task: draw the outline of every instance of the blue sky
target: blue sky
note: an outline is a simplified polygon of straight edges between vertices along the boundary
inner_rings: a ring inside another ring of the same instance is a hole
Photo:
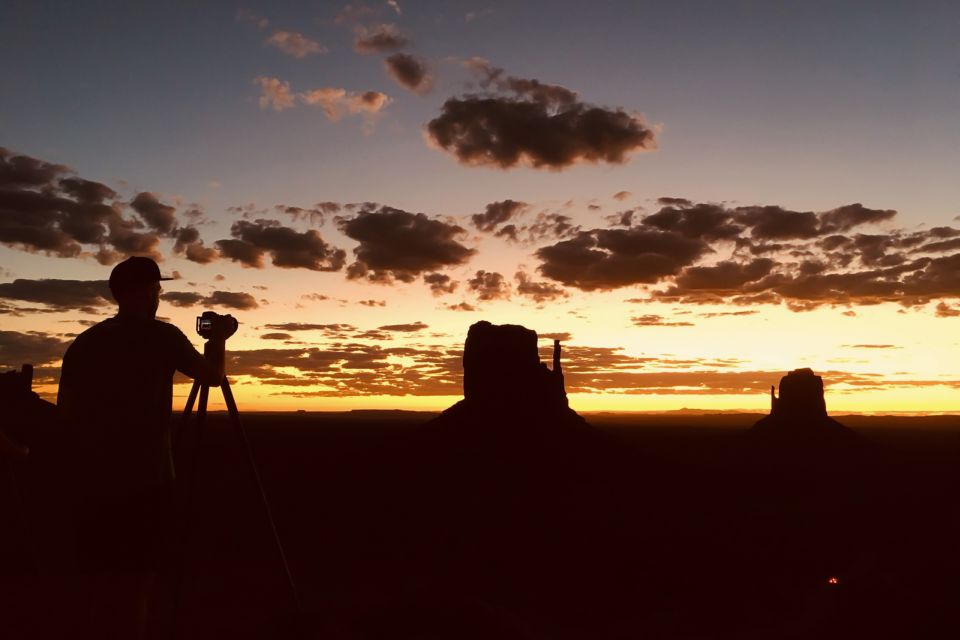
[[[726,206],[729,215],[743,205],[777,205],[796,212],[822,212],[856,202],[875,212],[898,211],[860,230],[898,242],[920,229],[953,225],[960,212],[960,46],[960,5],[953,2],[412,2],[337,2],[10,2],[0,12],[0,148],[67,167],[118,192],[119,207],[145,190],[174,207],[181,222],[194,203],[205,212],[197,226],[208,248],[227,236],[238,217],[227,208],[250,203],[303,235],[310,225],[274,214],[274,205],[375,202],[462,226],[461,242],[475,251],[468,263],[446,265],[460,287],[451,298],[434,298],[421,281],[386,285],[345,278],[343,272],[245,266],[223,257],[202,266],[173,253],[169,237],[160,244],[168,269],[180,271],[195,290],[213,289],[225,273],[234,289],[269,291],[249,316],[261,326],[303,312],[303,291],[332,291],[343,304],[321,312],[361,327],[377,327],[385,313],[404,323],[425,320],[453,346],[474,319],[524,320],[542,331],[573,331],[574,338],[647,352],[653,335],[661,356],[697,349],[716,358],[742,357],[741,369],[809,364],[865,373],[898,371],[914,380],[944,375],[936,340],[870,357],[836,362],[831,349],[856,342],[868,323],[883,335],[938,334],[960,292],[938,288],[928,305],[891,299],[809,303],[806,315],[774,304],[727,326],[716,316],[703,316],[696,331],[676,320],[700,307],[653,300],[629,311],[623,302],[674,285],[681,272],[607,292],[583,290],[557,279],[565,293],[544,310],[518,293],[484,301],[466,282],[478,271],[545,276],[538,246],[508,243],[472,227],[471,217],[489,204],[510,199],[528,204],[527,220],[537,212],[561,213],[586,230],[610,225],[608,217],[629,207],[639,216],[658,211],[662,195]],[[576,91],[581,102],[624,111],[656,132],[657,150],[634,149],[623,162],[575,162],[555,169],[470,167],[426,143],[424,127],[443,111],[445,100],[480,90],[477,76],[462,65],[467,58],[482,57],[512,78],[531,79]],[[383,66],[388,51],[363,55],[354,50],[355,29],[391,23],[410,41],[402,50],[427,62],[434,81],[432,90],[419,96],[390,79]],[[8,242],[0,248],[3,278],[104,278],[106,269],[86,254],[76,258],[55,257]],[[301,95],[322,88],[386,94],[386,105],[375,114],[346,115],[333,122]],[[783,326],[805,331],[811,341],[770,357],[748,347],[752,338],[774,345]],[[296,105],[281,111],[262,107],[258,77],[289,84]],[[277,32],[296,33],[326,50],[297,58],[266,42]],[[353,239],[329,220],[316,231],[352,259]],[[801,251],[795,246],[775,267],[798,278]],[[704,265],[743,257],[725,246],[705,252]],[[726,348],[710,346],[711,327],[735,337]],[[8,319],[15,330],[24,331],[36,320],[24,314]],[[252,349],[266,345],[251,328],[241,344]],[[194,310],[170,309],[168,315],[186,324]],[[457,301],[477,308],[477,316],[450,311]],[[910,404],[905,391],[889,399],[888,406]],[[353,306],[364,298],[382,300],[385,307]],[[836,318],[855,309],[862,322]],[[636,318],[674,319],[653,326]],[[625,395],[613,404],[630,407]],[[939,300],[949,307],[934,315]]]

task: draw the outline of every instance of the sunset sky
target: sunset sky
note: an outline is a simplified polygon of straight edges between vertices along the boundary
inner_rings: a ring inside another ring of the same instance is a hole
[[[60,357],[74,335],[115,311],[105,283],[112,265],[127,255],[153,255],[176,280],[165,283],[160,312],[200,345],[192,319],[208,307],[241,320],[227,366],[242,410],[442,409],[460,397],[460,353],[469,325],[479,320],[525,325],[541,334],[544,360],[555,336],[565,343],[565,371],[572,407],[586,411],[658,411],[684,408],[765,410],[769,388],[789,369],[808,366],[824,378],[830,412],[940,412],[960,410],[960,4],[953,2],[413,2],[49,2],[12,0],[0,12],[0,369],[36,364],[38,392],[55,397]]]

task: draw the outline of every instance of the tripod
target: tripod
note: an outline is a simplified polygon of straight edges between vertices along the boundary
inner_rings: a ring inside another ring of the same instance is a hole
[[[207,413],[207,404],[210,386],[194,381],[183,412],[177,440],[181,437],[186,426],[189,422],[194,405],[199,395],[199,402],[197,406],[197,424],[194,437],[194,444],[188,479],[187,495],[184,503],[181,560],[181,566],[177,580],[174,603],[174,616],[180,607],[186,570],[187,543],[189,539],[194,496],[196,492],[196,479],[201,441]],[[281,542],[248,437],[240,421],[239,414],[228,379],[224,377],[220,386],[234,429],[243,443],[247,460],[252,471],[258,488],[261,502],[270,525],[274,543],[277,550],[296,611],[302,612],[301,600]]]

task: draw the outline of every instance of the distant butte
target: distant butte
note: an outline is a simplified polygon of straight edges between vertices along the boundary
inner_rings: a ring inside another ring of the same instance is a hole
[[[586,427],[585,421],[568,406],[561,363],[561,348],[559,340],[554,340],[553,369],[540,361],[537,345],[537,332],[518,325],[496,325],[481,320],[469,328],[463,352],[463,380],[464,398],[443,412],[433,423],[438,424],[454,423],[461,424],[480,422],[485,430],[500,431],[507,429],[517,434],[543,428],[555,431],[571,425]]]
[[[772,385],[770,390],[771,408],[770,414],[757,422],[750,430],[750,435],[756,440],[796,448],[807,448],[811,452],[815,449],[842,449],[860,444],[860,436],[834,419],[828,416],[825,402],[823,379],[807,367],[791,371],[780,379],[778,398]]]

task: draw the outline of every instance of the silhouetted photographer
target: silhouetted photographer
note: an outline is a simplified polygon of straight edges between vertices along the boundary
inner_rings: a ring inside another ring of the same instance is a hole
[[[224,378],[225,341],[238,329],[234,317],[204,313],[202,336],[208,340],[202,356],[176,326],[156,319],[162,279],[158,265],[151,258],[131,257],[115,266],[109,280],[110,291],[120,307],[117,314],[80,333],[64,355],[58,394],[58,407],[72,435],[74,488],[77,494],[77,556],[81,571],[97,581],[103,600],[92,605],[100,623],[113,630],[130,629],[124,636],[132,638],[145,633],[146,603],[157,572],[166,564],[175,532],[174,475],[171,445],[172,385],[176,370],[206,385],[220,385]]]

